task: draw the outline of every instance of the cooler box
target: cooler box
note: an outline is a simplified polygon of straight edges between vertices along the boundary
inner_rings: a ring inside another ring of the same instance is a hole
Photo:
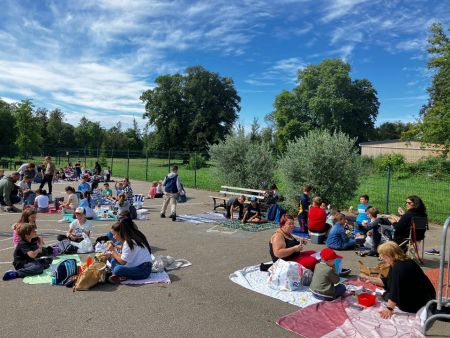
[[[320,244],[324,243],[325,239],[326,232],[316,233],[318,232],[312,232],[311,231],[310,236],[311,243],[316,244]]]

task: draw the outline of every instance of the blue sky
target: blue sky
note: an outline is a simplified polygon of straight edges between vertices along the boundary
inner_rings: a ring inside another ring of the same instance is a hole
[[[134,116],[142,127],[146,122],[141,119],[144,109],[139,97],[143,91],[153,87],[156,76],[183,71],[188,66],[200,65],[223,76],[232,77],[242,101],[238,120],[248,127],[256,116],[264,126],[264,116],[272,111],[275,96],[285,89],[291,90],[296,84],[297,71],[309,64],[315,64],[328,57],[342,58],[352,65],[352,78],[368,78],[375,87],[381,104],[377,124],[392,120],[413,121],[427,98],[426,90],[430,82],[430,73],[426,70],[428,28],[433,21],[449,25],[449,7],[442,0],[384,0],[275,0],[271,1],[251,0],[200,1],[138,0],[134,1],[106,0],[87,1],[75,0],[3,0],[0,15],[0,97],[9,102],[31,98],[36,107],[59,108],[65,112],[67,121],[75,125],[83,115],[109,128],[120,120],[124,126],[129,126]]]

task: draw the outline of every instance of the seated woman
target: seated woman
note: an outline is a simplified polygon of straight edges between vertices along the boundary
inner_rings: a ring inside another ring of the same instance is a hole
[[[113,284],[117,284],[124,280],[129,279],[137,280],[142,279],[147,279],[150,275],[152,266],[151,249],[149,244],[145,236],[133,223],[132,219],[127,217],[114,224],[111,228],[114,238],[120,242],[121,246],[109,243],[108,248],[109,251],[106,254],[111,264],[113,275],[107,280]],[[116,250],[121,249],[121,254]]]
[[[321,209],[322,199],[317,196],[313,198],[313,203],[308,212],[308,227],[309,233],[314,232],[321,233],[326,232],[330,229],[330,225],[326,223],[327,217],[326,211],[322,207]]]
[[[94,211],[95,205],[96,205],[94,200],[92,199],[91,194],[91,193],[87,191],[83,193],[82,194],[83,198],[80,202],[79,207],[80,207],[84,208],[86,216],[87,219],[91,220],[97,218],[98,214]]]
[[[393,314],[395,306],[406,312],[415,313],[429,301],[436,297],[435,290],[431,282],[418,265],[412,260],[407,257],[397,243],[390,241],[382,244],[378,248],[378,252],[381,259],[391,267],[389,272],[386,278],[372,277],[361,273],[360,277],[363,281],[367,281],[375,285],[384,287],[386,291],[383,297],[387,302],[385,310],[380,311],[380,316],[385,319],[389,319]]]
[[[261,211],[260,206],[255,196],[253,196],[249,198],[250,204],[247,208],[247,209],[242,219],[242,223],[267,223],[267,220],[262,217],[261,215]]]
[[[313,250],[306,251],[302,251],[307,242],[305,239],[300,239],[301,241],[291,234],[294,229],[294,216],[284,214],[280,220],[280,227],[272,236],[269,245],[269,249],[273,262],[277,261],[278,259],[282,259],[286,261],[294,261],[313,271],[318,261],[315,257],[311,256],[317,252]]]
[[[406,203],[406,213],[402,208],[398,208],[399,217],[394,216],[390,219],[393,223],[394,234],[393,235],[393,241],[400,245],[410,236],[410,232],[412,224],[412,217],[427,217],[426,208],[422,200],[418,196],[412,195],[407,198]],[[401,247],[405,252],[407,248],[406,245]]]

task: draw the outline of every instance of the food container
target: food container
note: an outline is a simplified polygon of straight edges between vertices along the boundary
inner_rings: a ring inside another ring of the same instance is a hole
[[[358,304],[368,307],[372,306],[376,304],[376,295],[375,295],[368,293],[362,293],[358,295]]]

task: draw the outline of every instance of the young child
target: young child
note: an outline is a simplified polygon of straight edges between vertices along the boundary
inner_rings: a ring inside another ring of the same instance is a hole
[[[355,238],[349,238],[346,233],[344,226],[346,224],[346,220],[345,216],[341,213],[337,213],[335,216],[335,223],[329,232],[326,242],[327,247],[331,248],[335,250],[344,250],[353,249],[355,246]]]
[[[130,204],[125,193],[120,193],[122,194],[119,194],[118,198],[114,206],[117,210],[117,214],[120,214],[128,211],[129,213],[130,208]]]
[[[34,207],[38,209],[36,210],[40,213],[47,213],[49,210],[49,199],[45,190],[44,190],[39,189],[35,191],[36,196],[34,202]]]
[[[238,210],[238,219],[240,222],[243,218],[243,216],[244,204],[246,199],[245,195],[241,195],[241,196],[228,199],[226,203],[226,218],[233,220],[234,218],[234,214],[235,210]]]
[[[91,185],[89,183],[89,176],[87,175],[83,175],[81,179],[81,183],[80,184],[77,191],[80,192],[91,191]]]
[[[18,222],[13,225],[13,246],[16,247],[20,241],[21,239],[18,233],[19,230],[22,225],[28,223],[34,225],[36,225],[37,212],[34,208],[30,207],[28,207],[23,209],[21,216]]]
[[[325,248],[320,252],[321,262],[315,266],[315,268],[310,288],[310,290],[315,298],[322,300],[330,301],[344,295],[346,291],[345,285],[339,284],[339,276],[336,270],[335,263],[337,258],[343,259],[335,253],[335,251],[329,248]]]
[[[304,233],[308,233],[307,221],[308,223],[308,212],[310,203],[310,199],[309,196],[312,190],[312,186],[306,184],[303,188],[303,193],[302,193],[298,211],[298,219],[300,230],[300,232]]]
[[[372,207],[367,210],[367,214],[370,218],[370,223],[364,227],[366,232],[367,232],[367,236],[366,241],[367,245],[365,244],[370,250],[367,254],[369,256],[378,256],[377,249],[381,242],[382,237],[380,231],[380,226],[383,220],[378,217],[380,211],[376,208]]]
[[[51,247],[44,249],[42,240],[37,235],[37,230],[36,225],[30,224],[22,224],[19,229],[18,233],[21,239],[14,251],[14,258],[13,265],[16,271],[11,270],[6,272],[3,277],[3,280],[9,280],[17,278],[22,278],[29,276],[41,274],[44,270],[48,268],[52,262],[53,258],[37,258],[46,254],[50,251],[52,251]]]
[[[112,199],[112,189],[110,189],[110,187],[108,183],[104,183],[104,189],[102,191],[102,197],[105,199]]]
[[[22,197],[23,202],[23,206],[32,205],[34,200],[35,194],[32,190],[31,187],[32,181],[32,177],[28,175],[23,176],[23,180],[18,183],[19,189],[19,196]]]
[[[249,198],[250,204],[247,208],[247,209],[242,219],[242,223],[265,223],[268,221],[267,220],[261,217],[261,211],[260,206],[255,196],[253,196]]]
[[[97,213],[94,210],[95,206],[96,206],[95,202],[91,196],[90,192],[87,191],[82,194],[83,198],[80,202],[79,207],[84,208],[85,212],[86,218],[91,220],[97,217]]]
[[[155,198],[162,198],[164,195],[162,183],[161,179],[159,182],[158,180],[157,190],[157,194],[156,192]]]
[[[62,210],[62,214],[64,214],[73,213],[75,209],[79,206],[79,200],[74,188],[68,185],[65,189],[66,196],[65,200],[61,203]],[[61,223],[68,221],[64,218],[59,221]]]
[[[367,216],[366,212],[369,207],[369,196],[365,194],[360,196],[360,202],[357,206],[357,212],[353,213],[357,216],[356,219],[356,226],[355,233],[365,233],[365,231],[364,226],[365,226],[370,222],[370,218]]]
[[[98,186],[98,182],[96,181],[95,180],[92,184],[91,191],[90,189],[91,196],[93,200],[96,205],[100,205],[103,204],[102,191]]]
[[[147,198],[154,199],[157,193],[158,182],[156,181],[152,182],[152,183],[148,192]]]
[[[64,235],[58,235],[57,238],[59,242],[65,239],[68,239],[75,242],[81,242],[83,239],[83,233],[90,237],[90,232],[92,228],[92,222],[86,218],[86,213],[84,208],[78,207],[75,211],[74,215],[77,217],[71,223],[69,227],[69,231]]]

